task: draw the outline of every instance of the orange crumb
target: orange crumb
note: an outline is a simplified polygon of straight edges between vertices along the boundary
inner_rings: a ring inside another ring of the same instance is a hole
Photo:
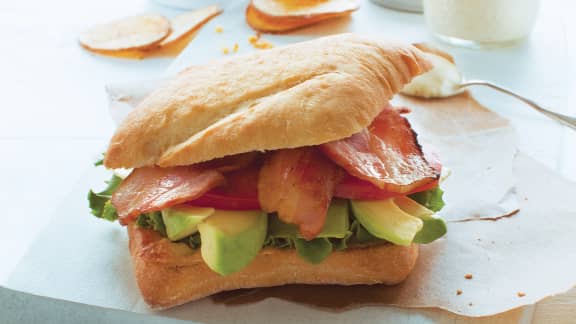
[[[464,278],[469,280],[473,278],[473,275],[471,274],[466,274],[464,277]]]
[[[219,26],[218,25],[215,29],[216,32],[218,33],[222,33],[224,31],[223,27]]]
[[[263,40],[260,40],[253,44],[254,47],[258,49],[269,49],[274,47],[275,46],[271,43],[267,41]]]
[[[523,292],[518,292],[517,295],[519,297],[523,297],[527,295]]]
[[[234,53],[238,52],[239,48],[239,46],[236,42],[233,46],[233,51]]]
[[[257,35],[253,35],[249,36],[248,40],[250,44],[254,44],[259,40],[259,36]]]
[[[457,295],[461,295],[462,294],[462,290],[458,289],[456,292]]]
[[[222,49],[223,54],[227,55],[227,54],[231,53],[230,52],[229,48],[225,47]]]

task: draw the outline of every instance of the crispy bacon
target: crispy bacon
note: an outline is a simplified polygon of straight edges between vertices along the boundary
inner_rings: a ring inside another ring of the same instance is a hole
[[[200,168],[196,166],[183,166],[170,168],[146,167],[135,169],[120,185],[113,195],[111,201],[120,218],[120,222],[125,225],[142,213],[146,213],[156,211],[191,200],[199,197],[209,190],[225,182],[223,175],[218,171]]]
[[[227,156],[220,158],[200,163],[197,165],[203,168],[215,170],[224,173],[238,170],[246,168],[254,164],[257,164],[262,154],[258,152],[248,152],[239,154]]]
[[[322,152],[337,164],[344,168],[349,174],[372,183],[381,189],[397,193],[407,193],[418,187],[438,179],[439,173],[432,168],[425,158],[420,145],[417,140],[417,136],[406,119],[395,109],[388,107],[376,118],[368,128],[345,139],[327,143],[320,146]]]
[[[305,147],[303,148],[278,150],[270,154],[265,161],[259,176],[258,188],[260,204],[263,209],[268,212],[277,212],[280,219],[285,222],[298,225],[301,235],[308,240],[315,238],[323,229],[329,205],[334,193],[334,189],[342,174],[340,168],[324,157],[316,148]]]
[[[209,207],[226,210],[261,210],[260,204],[258,198],[258,180],[261,163],[254,163],[246,168],[230,172],[225,174],[226,180],[226,184],[212,189],[203,195],[196,199],[185,203],[194,206]]]
[[[334,195],[341,198],[364,200],[379,200],[406,195],[431,189],[437,187],[439,183],[439,180],[435,180],[415,188],[408,192],[404,193],[396,193],[381,189],[369,182],[355,177],[349,174],[346,174],[336,187]],[[429,145],[423,146],[424,155],[429,164],[437,173],[441,173],[442,169],[442,165],[438,155],[433,151]]]

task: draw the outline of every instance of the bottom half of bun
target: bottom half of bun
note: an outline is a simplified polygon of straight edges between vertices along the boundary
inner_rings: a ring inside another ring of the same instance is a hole
[[[204,263],[199,249],[194,250],[182,243],[174,243],[163,237],[154,231],[141,228],[134,224],[128,226],[131,254],[137,283],[146,302],[152,309],[165,309],[221,292],[244,288],[267,287],[289,284],[335,284],[339,285],[380,284],[393,285],[402,282],[412,270],[418,256],[418,246],[414,244],[407,247],[390,244],[385,244],[354,248],[334,252],[320,264],[311,264],[299,257],[294,249],[286,249],[264,248],[249,265],[242,270],[227,276],[222,276],[214,272]]]

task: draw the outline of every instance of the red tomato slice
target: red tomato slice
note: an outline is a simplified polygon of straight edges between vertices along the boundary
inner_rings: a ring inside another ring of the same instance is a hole
[[[336,187],[334,196],[347,199],[370,200],[379,200],[406,195],[431,189],[437,187],[440,181],[436,180],[416,188],[404,194],[392,192],[379,188],[370,182],[360,179],[349,174],[348,173]],[[442,166],[436,153],[428,146],[423,146],[424,155],[427,161],[432,168],[439,173],[441,172]]]
[[[259,210],[261,209],[257,193],[250,196],[242,196],[229,193],[219,189],[216,189],[209,192],[197,199],[186,203],[187,204],[200,207],[208,207],[225,210]]]
[[[212,189],[197,199],[188,202],[185,204],[202,207],[209,207],[226,210],[260,210],[261,208],[258,197],[258,191],[257,187],[260,164],[258,163],[251,167],[231,172],[225,174],[226,181],[226,185]]]
[[[379,188],[367,181],[348,175],[335,187],[335,196],[341,198],[363,200],[381,200],[393,197],[402,196],[435,188],[438,184],[438,180],[436,180],[416,188],[404,194],[387,191]]]

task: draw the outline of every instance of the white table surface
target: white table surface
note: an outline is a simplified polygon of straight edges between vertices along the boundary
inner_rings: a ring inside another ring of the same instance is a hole
[[[155,12],[171,15],[177,12],[144,0],[110,0],[88,1],[55,0],[51,1],[1,1],[0,6],[0,93],[2,100],[0,124],[0,175],[2,191],[0,202],[5,214],[0,225],[0,284],[24,253],[37,234],[48,222],[74,183],[103,150],[114,128],[108,114],[104,84],[108,81],[150,79],[161,75],[172,63],[172,59],[127,60],[102,57],[88,53],[78,46],[76,38],[80,31],[94,24],[118,17],[147,12]],[[576,23],[573,18],[576,4],[569,0],[545,0],[538,23],[530,41],[517,48],[486,52],[444,48],[452,51],[465,74],[470,77],[491,79],[522,92],[561,112],[576,115],[576,89],[573,76],[576,72]],[[501,97],[503,107],[501,113],[512,120],[519,131],[521,149],[570,178],[576,179],[576,135],[556,125],[507,98]],[[524,310],[524,316],[538,321],[576,314],[576,293],[572,292]],[[429,41],[422,16],[389,12],[386,17],[394,28],[406,26],[407,36]],[[474,91],[479,100],[499,95],[486,91]]]

